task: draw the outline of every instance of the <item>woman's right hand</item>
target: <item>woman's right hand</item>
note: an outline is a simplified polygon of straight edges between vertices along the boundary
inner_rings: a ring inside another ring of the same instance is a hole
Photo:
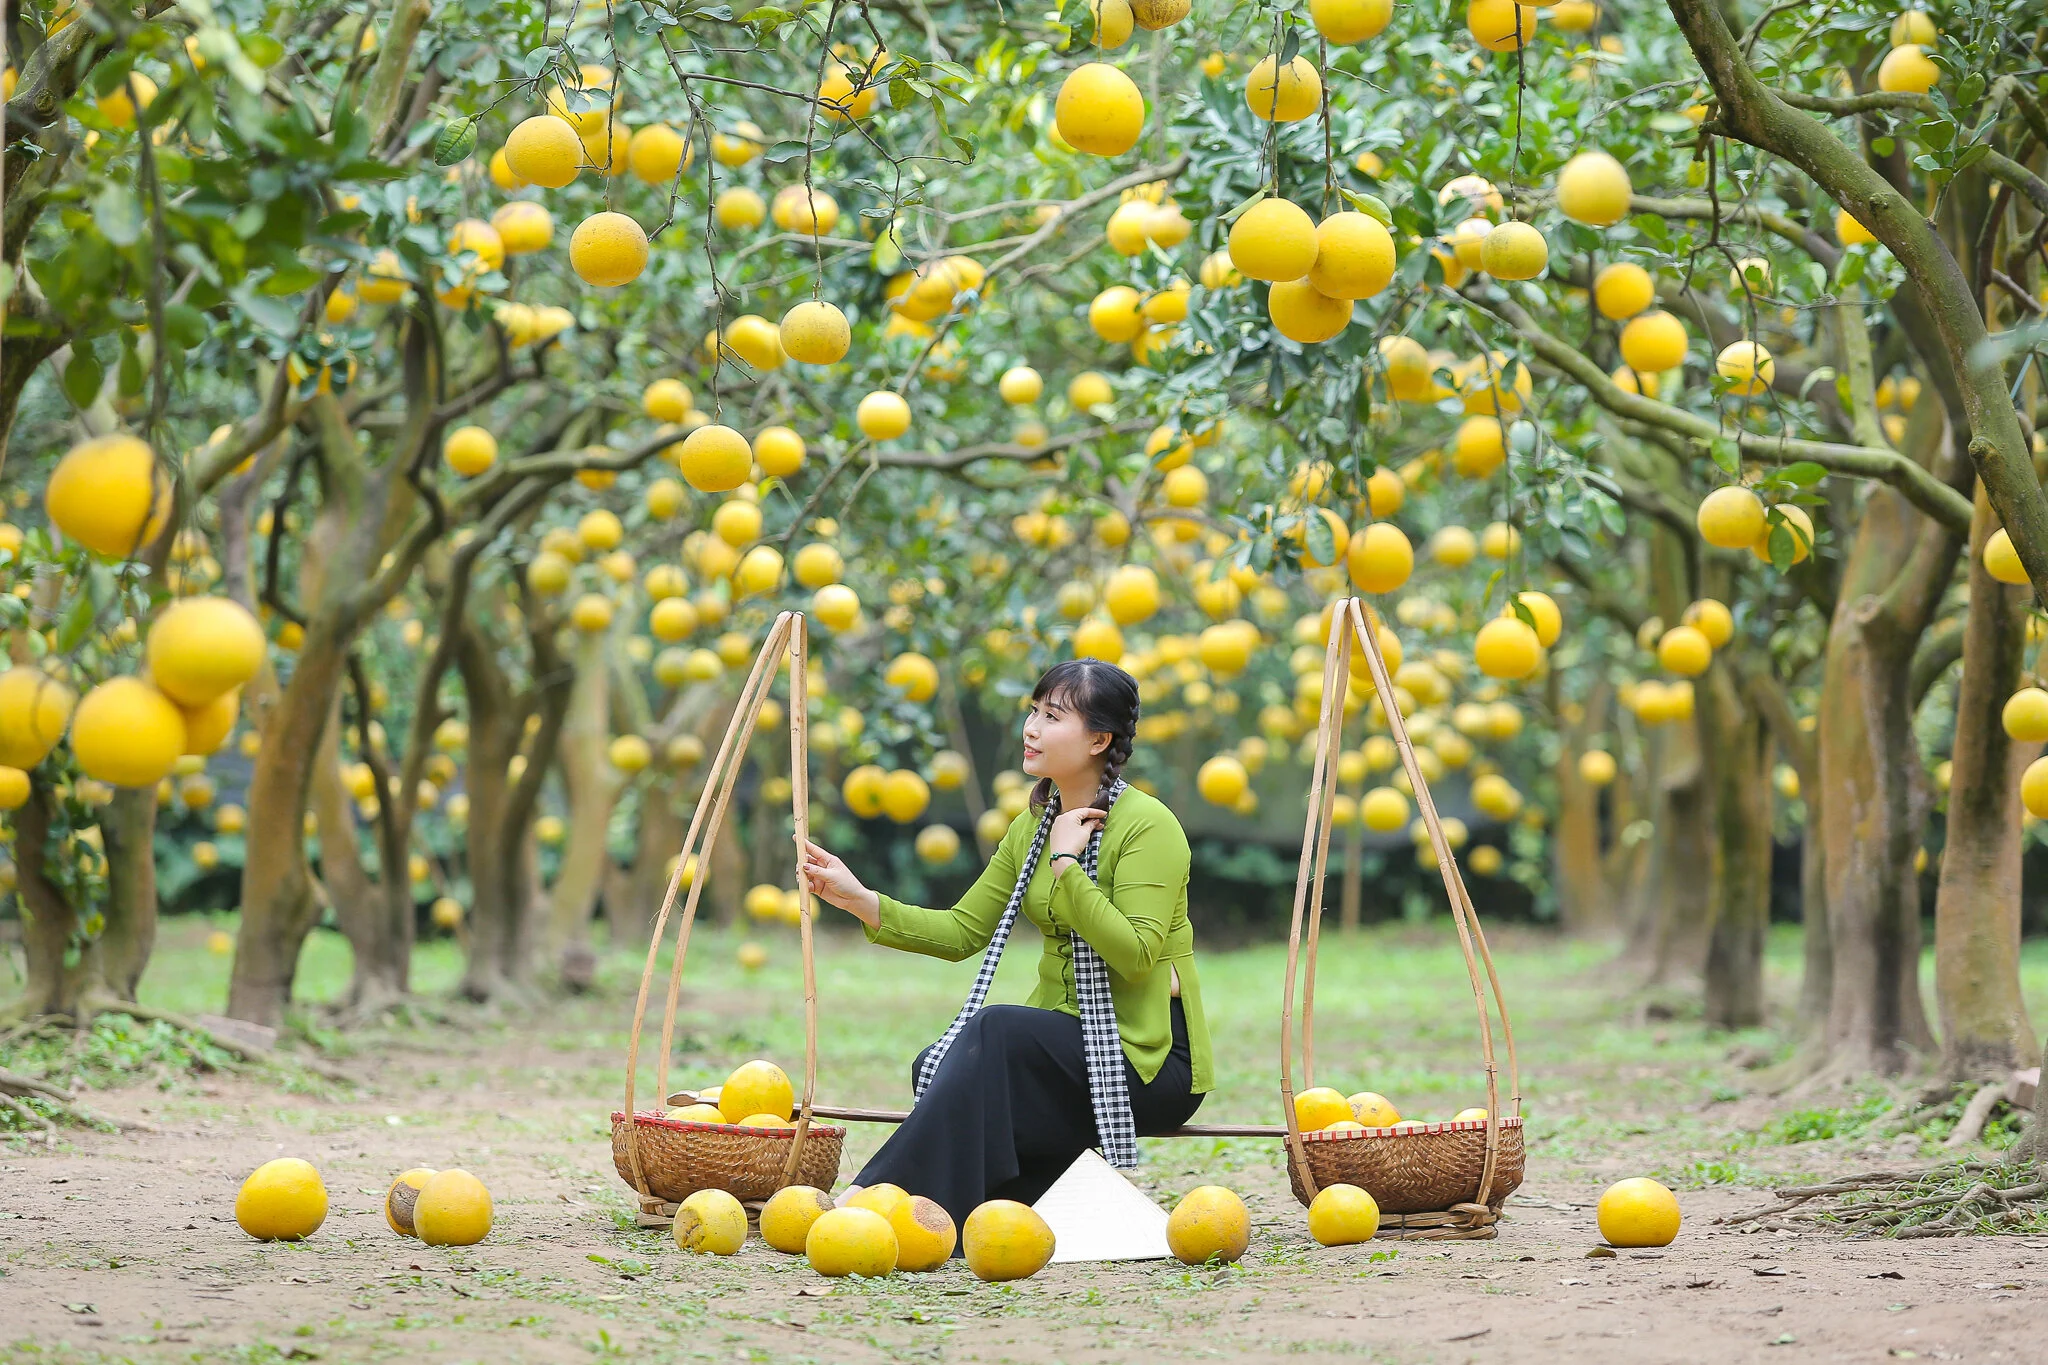
[[[813,842],[806,841],[801,870],[813,895],[853,915],[872,929],[879,925],[879,897],[856,877],[842,860]]]

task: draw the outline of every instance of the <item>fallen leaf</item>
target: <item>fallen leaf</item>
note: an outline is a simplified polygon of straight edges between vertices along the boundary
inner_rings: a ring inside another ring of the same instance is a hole
[[[96,1307],[89,1303],[68,1303],[63,1306],[71,1313],[83,1315],[97,1312]]]
[[[1564,1286],[1582,1286],[1590,1284],[1590,1281],[1574,1278],[1564,1278],[1559,1283]]]
[[[1613,1248],[1602,1246],[1597,1246],[1588,1250],[1585,1254],[1585,1258],[1594,1259],[1615,1258],[1618,1254]]]
[[[1705,1289],[1717,1287],[1717,1282],[1712,1279],[1697,1279],[1687,1281],[1685,1287],[1689,1289]]]
[[[1786,1276],[1790,1273],[1777,1265],[1767,1267],[1752,1267],[1752,1273],[1757,1276],[1772,1277],[1781,1277]]]
[[[1794,1344],[1797,1338],[1789,1332],[1782,1335],[1765,1344],[1773,1346]]]
[[[1906,1277],[1902,1273],[1896,1270],[1889,1270],[1866,1276],[1865,1278],[1880,1279],[1902,1280]]]
[[[1491,1327],[1484,1327],[1448,1337],[1445,1341],[1452,1342],[1469,1341],[1486,1335],[1491,1331]]]
[[[828,1288],[820,1286],[803,1286],[792,1291],[793,1296],[802,1297],[820,1297],[829,1296],[833,1291]]]

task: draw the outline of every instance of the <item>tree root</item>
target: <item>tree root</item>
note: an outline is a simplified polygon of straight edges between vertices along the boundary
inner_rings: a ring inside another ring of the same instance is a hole
[[[1778,1204],[1717,1219],[1723,1225],[1755,1224],[1775,1230],[1815,1230],[1827,1226],[1847,1233],[1887,1235],[1903,1239],[1962,1235],[1983,1230],[1986,1223],[2015,1222],[2032,1214],[2019,1206],[2048,1198],[2048,1179],[2001,1186],[1993,1182],[1993,1172],[2015,1172],[2015,1168],[1980,1162],[1964,1162],[1912,1172],[1883,1172],[1849,1176],[1821,1184],[1775,1189]],[[1911,1221],[1916,1213],[1938,1208],[1947,1210],[1939,1217],[1925,1221]],[[1963,1176],[1971,1179],[1959,1196],[1954,1185]]]
[[[143,1122],[103,1115],[78,1103],[72,1092],[39,1078],[0,1069],[0,1098],[15,1112],[34,1120],[48,1131],[54,1131],[54,1125],[21,1101],[31,1097],[58,1108],[65,1116],[85,1126],[95,1126],[125,1131],[157,1132],[154,1126]]]
[[[1950,1136],[1944,1142],[1944,1148],[1955,1149],[1966,1146],[1980,1137],[1995,1107],[2006,1096],[2007,1082],[2000,1081],[1987,1083],[1980,1087],[1969,1101]]]

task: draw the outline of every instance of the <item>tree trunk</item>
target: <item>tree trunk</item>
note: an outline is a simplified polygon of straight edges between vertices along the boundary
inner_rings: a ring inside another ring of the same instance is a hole
[[[1760,716],[1744,705],[1730,664],[1714,665],[1701,681],[1697,701],[1703,748],[1711,778],[1718,849],[1715,900],[1705,966],[1705,1018],[1710,1027],[1734,1030],[1764,1023],[1763,957],[1770,907],[1773,803],[1770,777],[1771,745]]]
[[[2005,700],[2018,688],[2024,652],[2027,593],[1994,581],[1982,563],[1982,546],[1998,525],[1980,483],[1972,522],[1968,607],[1962,675],[1958,686],[1945,842],[1936,901],[1936,993],[1941,1026],[1943,1074],[1953,1080],[2000,1079],[2037,1056],[2019,980],[2021,862],[2023,834],[2018,795],[2020,775],[2041,750],[2038,744],[2016,744],[2005,732],[2000,715]]]
[[[98,982],[114,1000],[134,1001],[155,944],[158,917],[154,840],[158,804],[153,789],[122,789],[103,811],[100,822],[108,868],[108,899],[104,926],[97,940]]]
[[[587,987],[594,964],[588,929],[603,886],[604,867],[609,860],[608,835],[616,782],[605,755],[609,733],[608,637],[601,634],[580,639],[576,651],[576,680],[563,726],[558,759],[569,803],[568,829],[562,861],[549,897],[549,948],[571,988]]]
[[[1594,689],[1577,724],[1567,726],[1553,774],[1558,790],[1558,813],[1553,829],[1555,873],[1562,924],[1567,934],[1576,938],[1601,939],[1613,937],[1619,926],[1616,899],[1605,875],[1600,830],[1600,790],[1584,780],[1578,767],[1590,736],[1598,733],[1606,711],[1606,690],[1603,684]]]
[[[1365,831],[1362,821],[1355,818],[1345,832],[1343,870],[1340,907],[1340,931],[1347,933],[1355,932],[1360,926],[1362,910],[1362,869]]]
[[[25,992],[6,1012],[25,1019],[47,1014],[72,1014],[77,1010],[87,959],[95,951],[89,943],[82,948],[77,963],[66,963],[81,926],[75,908],[48,874],[48,844],[52,828],[51,796],[40,781],[34,781],[29,800],[13,814],[18,897],[23,916],[23,939],[26,973]]]

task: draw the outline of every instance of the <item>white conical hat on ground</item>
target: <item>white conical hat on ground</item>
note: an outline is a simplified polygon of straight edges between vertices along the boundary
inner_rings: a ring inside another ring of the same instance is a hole
[[[1170,1256],[1166,1235],[1168,1214],[1092,1149],[1084,1151],[1034,1206],[1055,1233],[1054,1263],[1161,1259]]]

